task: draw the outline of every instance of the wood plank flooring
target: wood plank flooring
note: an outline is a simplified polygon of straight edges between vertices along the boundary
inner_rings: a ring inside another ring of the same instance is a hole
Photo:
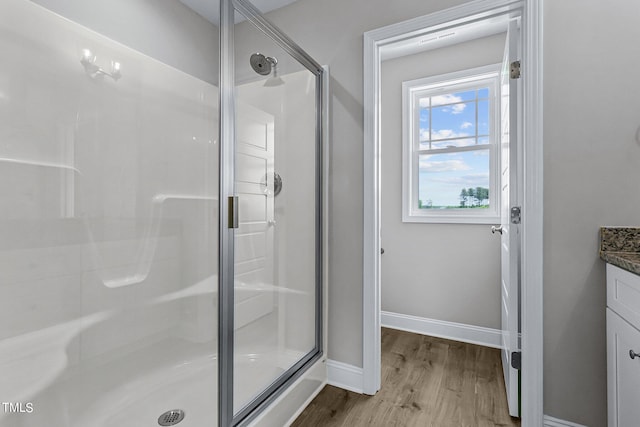
[[[366,396],[329,386],[325,387],[293,424],[293,427],[367,427],[371,426],[450,427],[520,426],[520,421],[509,416],[508,412],[499,350],[490,348],[383,328],[382,333],[382,388],[375,396]]]

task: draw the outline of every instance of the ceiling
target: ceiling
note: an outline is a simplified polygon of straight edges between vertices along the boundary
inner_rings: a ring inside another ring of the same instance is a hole
[[[219,25],[220,20],[219,13],[219,0],[178,0],[193,10],[197,13],[216,25]],[[293,3],[298,0],[251,0],[252,4],[263,13],[266,13]],[[240,19],[235,20],[239,21]]]

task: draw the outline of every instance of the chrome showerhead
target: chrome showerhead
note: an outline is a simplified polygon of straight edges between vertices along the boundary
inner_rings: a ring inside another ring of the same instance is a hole
[[[258,53],[253,53],[250,58],[250,64],[255,72],[261,75],[267,75],[271,74],[272,66],[273,65],[277,64],[277,60],[274,58],[266,57],[262,54]],[[270,59],[274,59],[273,63]]]
[[[276,57],[269,57],[259,53],[253,53],[250,58],[250,64],[253,70],[258,74],[266,76],[272,74],[274,74],[264,82],[264,87],[270,87],[279,86],[284,84],[284,81],[278,76],[277,69],[278,62]]]

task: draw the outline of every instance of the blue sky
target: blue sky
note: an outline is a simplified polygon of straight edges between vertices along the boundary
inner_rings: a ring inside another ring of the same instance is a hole
[[[430,200],[435,205],[459,205],[460,201],[459,195],[462,188],[489,187],[489,149],[484,150],[428,155],[420,155],[419,164],[419,198],[424,202]],[[431,124],[429,118],[429,98],[420,99],[420,121],[421,149],[429,149],[429,132],[431,132],[431,149],[468,146],[475,145],[476,127],[475,123],[476,111],[476,103],[472,101],[475,97],[475,90],[431,97]],[[478,135],[488,135],[489,129],[488,100],[478,102]],[[488,96],[488,89],[482,89],[479,94],[480,98]],[[488,138],[479,137],[479,144],[488,143]]]

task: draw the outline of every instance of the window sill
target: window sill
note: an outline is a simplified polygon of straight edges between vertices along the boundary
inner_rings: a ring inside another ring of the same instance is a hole
[[[417,215],[403,216],[402,223],[421,223],[444,224],[501,224],[501,220],[500,216],[493,215],[481,216],[456,215],[437,214],[439,215]]]

